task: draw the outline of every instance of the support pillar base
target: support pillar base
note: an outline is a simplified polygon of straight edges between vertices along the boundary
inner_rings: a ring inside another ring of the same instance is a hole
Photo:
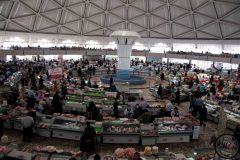
[[[128,70],[121,69],[117,71],[117,79],[127,80],[130,79],[130,71]]]

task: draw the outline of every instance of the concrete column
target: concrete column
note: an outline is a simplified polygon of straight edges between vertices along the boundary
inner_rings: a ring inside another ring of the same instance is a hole
[[[118,59],[119,57],[118,65],[117,69],[118,69],[117,73],[117,77],[123,79],[129,79],[130,77],[129,71],[130,67],[131,55],[132,49],[132,45],[124,45],[118,44],[117,47]]]

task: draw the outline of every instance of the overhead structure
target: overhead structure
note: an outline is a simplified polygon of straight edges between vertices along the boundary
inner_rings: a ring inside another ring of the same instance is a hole
[[[117,73],[117,78],[120,79],[130,79],[130,63],[131,59],[132,47],[135,41],[136,40],[140,38],[140,36],[137,32],[131,31],[116,31],[112,33],[111,36],[116,41],[117,47],[118,60]]]
[[[132,30],[138,32],[142,38],[178,39],[215,39],[219,40],[240,39],[240,0],[0,0],[0,31],[14,31],[32,33],[45,33],[71,35],[92,36],[101,36],[108,37],[113,31],[120,30]]]

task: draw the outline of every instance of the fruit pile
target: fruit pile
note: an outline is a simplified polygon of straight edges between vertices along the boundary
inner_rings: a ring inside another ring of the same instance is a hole
[[[126,158],[131,159],[134,155],[135,151],[136,152],[134,148],[127,148],[125,149],[121,148],[117,148],[114,153],[115,153],[116,158]]]

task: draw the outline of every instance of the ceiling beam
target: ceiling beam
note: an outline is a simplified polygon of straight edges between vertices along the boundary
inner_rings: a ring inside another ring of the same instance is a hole
[[[168,14],[168,18],[170,33],[170,37],[172,40],[173,36],[173,30],[172,23],[173,23],[172,19],[171,8],[170,1],[168,0],[167,1]]]
[[[164,4],[152,10],[151,13],[155,12],[161,9],[167,5]]]
[[[147,7],[147,17],[146,21],[147,31],[147,37],[150,38],[150,34],[151,22],[150,17],[151,19],[150,8],[150,1],[148,0],[145,1],[146,4],[145,4]]]
[[[188,30],[188,31],[181,33],[175,36],[174,38],[178,38],[179,37],[187,34],[193,32],[193,30]]]
[[[240,7],[240,6],[237,7],[227,13],[218,19],[222,19],[221,20],[239,11]]]
[[[228,0],[218,0],[214,2],[217,3],[221,3],[227,5],[240,6],[240,3],[232,2]]]
[[[211,36],[217,38],[215,39],[219,39],[219,37],[210,33],[208,33],[204,31],[200,30],[196,31],[202,33],[203,33]]]
[[[196,22],[195,22],[195,16],[194,16],[193,6],[191,0],[188,0],[188,4],[189,4],[190,9],[192,10],[190,12],[192,12],[190,13],[191,19],[192,20],[193,29],[194,29],[194,38],[197,39],[197,32],[196,32]],[[191,13],[192,13],[192,14]]]
[[[112,11],[117,9],[122,8],[125,6],[123,5],[119,5],[121,6],[117,6],[115,7],[110,9],[109,11]]]
[[[104,20],[103,25],[104,27],[103,31],[103,35],[106,36],[107,31],[104,29],[106,29],[108,24],[107,24],[109,19],[109,15],[110,5],[111,1],[110,0],[106,0],[105,9]]]
[[[220,22],[216,8],[216,6],[214,2],[214,0],[211,4],[212,8],[213,7],[215,15],[216,21],[218,26],[218,30],[220,38],[221,39],[223,39],[223,34],[222,29],[220,23]]]
[[[240,26],[240,23],[230,21],[226,20],[220,20],[220,22],[228,24],[234,26]]]
[[[166,35],[155,30],[151,30],[151,32],[155,32],[155,33],[165,36],[161,38],[172,38],[168,36],[170,35]]]
[[[226,39],[233,38],[235,36],[240,34],[240,30],[239,30],[223,38]]]
[[[151,27],[151,30],[154,29],[158,28],[166,24],[168,24],[167,20],[166,22],[159,24],[153,27]]]
[[[194,12],[198,11],[199,10],[209,4],[209,0],[206,0],[205,2],[200,5],[196,8],[195,7]]]
[[[32,32],[35,32],[36,28],[37,20],[39,17],[41,9],[43,4],[43,0],[40,0],[40,5],[36,14],[35,17],[33,24]]]
[[[79,3],[70,4],[72,5],[67,5],[68,8],[82,4],[84,4],[84,2],[77,2]]]
[[[5,32],[7,30],[8,24],[9,24],[11,20],[10,19],[12,15],[13,11],[13,8],[16,6],[14,5],[18,5],[17,9],[19,6],[20,4],[19,3],[17,4],[17,1],[16,1],[12,2],[12,3],[8,16],[7,15],[6,22],[4,28]],[[8,2],[11,3],[11,2],[12,1]],[[14,11],[15,11],[16,10],[14,10]]]
[[[58,28],[55,26],[47,26],[49,27],[45,27],[34,31],[35,32],[39,32],[47,29],[54,28]]]
[[[61,8],[61,10],[60,17],[58,22],[57,33],[60,33],[62,26],[62,25],[65,21],[65,18],[65,17],[67,17],[62,15],[66,14],[66,10],[67,2],[69,1],[65,0],[64,1],[63,6],[57,2],[55,0],[51,0],[56,4],[59,4],[59,5]]]
[[[86,21],[87,11],[87,7],[88,7],[86,3],[84,5],[84,11],[81,23],[81,26],[80,35],[84,35],[84,29]]]
[[[125,20],[125,28],[123,29],[129,30],[129,21],[128,23],[129,17],[129,9],[130,5],[129,7],[130,3],[129,5],[129,0],[127,0],[126,3],[124,10],[125,8],[125,16],[124,14]]]

